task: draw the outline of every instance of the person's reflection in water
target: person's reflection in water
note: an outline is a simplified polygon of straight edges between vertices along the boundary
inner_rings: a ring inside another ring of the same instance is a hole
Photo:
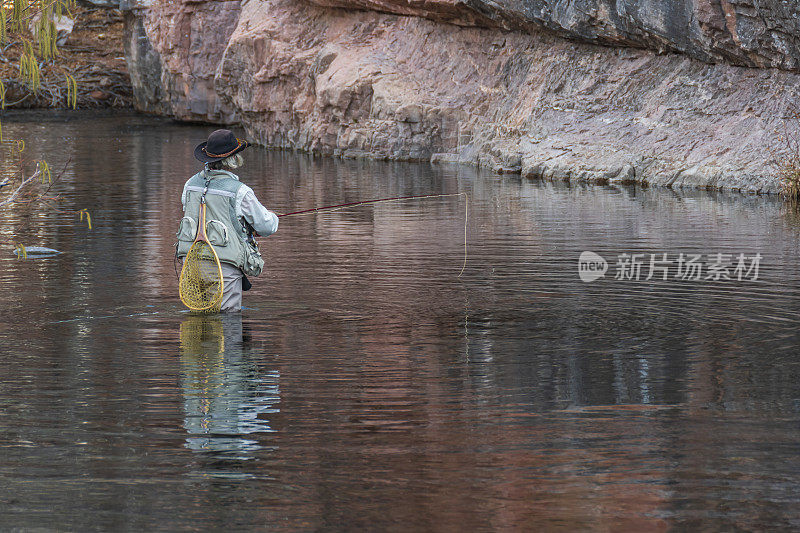
[[[260,370],[246,348],[248,344],[243,337],[242,317],[238,314],[220,314],[216,315],[188,315],[180,327],[182,386],[184,395],[185,417],[184,426],[188,434],[185,446],[190,449],[213,454],[215,458],[236,459],[251,459],[254,451],[264,449],[264,445],[254,438],[256,433],[269,433],[273,431],[264,415],[278,412],[277,405],[279,401],[278,372]]]

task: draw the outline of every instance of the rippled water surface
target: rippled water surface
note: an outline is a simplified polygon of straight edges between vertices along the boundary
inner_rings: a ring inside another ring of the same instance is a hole
[[[25,139],[27,158],[47,158],[56,175],[66,164],[55,213],[27,216],[22,208],[0,213],[0,355],[0,529],[113,530],[559,530],[745,529],[800,528],[800,398],[798,221],[773,198],[649,189],[532,182],[468,168],[337,160],[250,148],[241,175],[268,207],[280,213],[371,198],[434,193],[468,193],[468,260],[462,277],[465,201],[461,196],[387,203],[282,220],[278,233],[260,242],[269,267],[246,296],[242,315],[200,317],[183,312],[172,258],[183,182],[198,169],[191,150],[213,130],[133,115],[27,115],[4,117],[3,135]],[[762,255],[758,279],[720,280],[675,280],[675,268],[648,280],[650,255],[703,254]],[[17,241],[62,250],[53,259],[17,260],[8,245],[13,228],[20,228]],[[578,256],[589,249],[610,263],[605,277],[587,284],[578,276]],[[640,279],[615,280],[618,258],[622,254],[645,254]],[[91,232],[75,213],[85,207],[93,215]]]

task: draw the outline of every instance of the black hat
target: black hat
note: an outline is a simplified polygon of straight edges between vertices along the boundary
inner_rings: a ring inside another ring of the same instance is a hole
[[[219,129],[210,134],[207,141],[202,143],[195,148],[194,154],[195,158],[204,163],[208,163],[222,160],[235,154],[243,150],[250,145],[247,141],[238,139],[230,130],[223,129]]]

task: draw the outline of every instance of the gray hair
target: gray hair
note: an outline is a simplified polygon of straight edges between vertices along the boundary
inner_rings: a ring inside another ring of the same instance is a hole
[[[239,152],[221,161],[222,166],[226,167],[230,169],[236,169],[242,166],[244,162],[242,155]]]
[[[224,159],[210,163],[208,164],[208,168],[214,169],[218,169],[227,168],[232,170],[243,166],[244,160],[241,154],[237,153]]]

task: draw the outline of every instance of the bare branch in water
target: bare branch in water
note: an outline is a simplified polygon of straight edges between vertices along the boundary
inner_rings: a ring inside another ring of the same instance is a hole
[[[37,164],[37,169],[34,174],[33,174],[27,178],[25,178],[9,196],[9,197],[1,201],[0,202],[0,207],[3,207],[14,202],[16,198],[20,195],[25,188],[40,177],[41,171]]]

